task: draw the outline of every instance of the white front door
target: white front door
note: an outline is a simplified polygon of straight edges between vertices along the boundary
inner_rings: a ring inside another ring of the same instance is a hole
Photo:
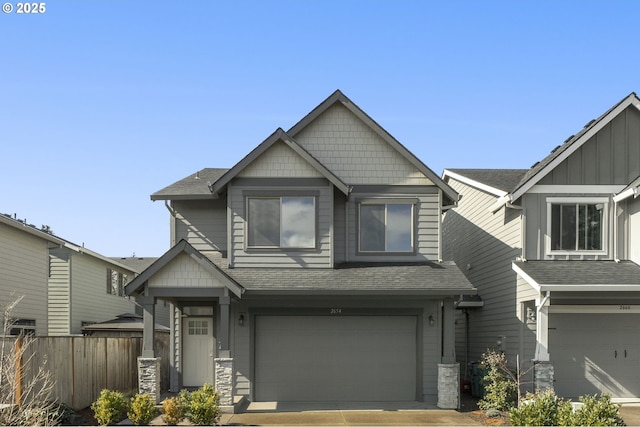
[[[213,322],[212,318],[204,317],[187,317],[183,319],[183,345],[182,349],[183,371],[182,385],[185,387],[199,387],[206,383],[213,384],[214,380],[214,374],[215,340],[213,333]]]

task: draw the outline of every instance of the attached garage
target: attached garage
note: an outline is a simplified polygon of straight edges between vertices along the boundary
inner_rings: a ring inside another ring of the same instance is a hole
[[[575,399],[581,395],[601,393],[607,393],[616,398],[635,398],[640,397],[640,320],[640,314],[594,313],[585,314],[553,313],[549,319],[549,336],[550,358],[554,368],[555,390],[558,395]]]
[[[255,317],[255,385],[254,400],[259,401],[413,401],[418,399],[417,335],[418,315],[362,316],[340,316],[259,315]]]

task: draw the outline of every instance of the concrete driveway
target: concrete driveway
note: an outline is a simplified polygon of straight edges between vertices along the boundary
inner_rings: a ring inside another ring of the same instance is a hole
[[[418,425],[423,426],[438,425],[442,426],[455,425],[481,425],[467,414],[453,410],[443,410],[417,402],[402,403],[351,403],[347,402],[313,403],[259,402],[250,404],[242,414],[224,414],[219,422],[224,425],[264,425],[339,426],[403,426]]]

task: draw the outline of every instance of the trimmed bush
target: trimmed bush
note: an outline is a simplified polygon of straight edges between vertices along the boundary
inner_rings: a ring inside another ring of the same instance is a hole
[[[123,394],[120,392],[103,389],[98,398],[91,406],[91,408],[94,412],[94,416],[100,425],[105,426],[116,423],[124,419],[127,408],[127,404]]]
[[[202,388],[184,395],[188,396],[188,404],[187,406],[188,416],[192,423],[196,425],[212,425],[217,423],[221,414],[219,406],[219,396],[218,392],[214,390],[213,386],[209,384],[205,384]],[[181,399],[183,395],[181,392]]]
[[[163,412],[162,418],[166,424],[170,425],[177,425],[185,417],[186,413],[186,405],[189,403],[184,398],[178,397],[172,397],[166,399],[162,402]],[[183,394],[181,392],[181,397]]]
[[[601,396],[593,395],[582,396],[578,399],[584,404],[572,414],[566,425],[593,426],[624,426],[625,424],[619,413],[620,405],[612,403],[610,395],[606,394],[599,395]]]
[[[142,425],[148,425],[151,420],[157,415],[157,411],[155,407],[155,400],[148,394],[137,394],[131,398],[129,409],[127,413],[128,418],[137,426]]]
[[[534,394],[528,393],[518,408],[514,408],[510,410],[510,420],[512,425],[533,426],[551,426],[566,425],[559,422],[564,421],[570,416],[572,409],[571,403],[559,397],[551,390]]]
[[[482,366],[486,373],[482,380],[485,392],[484,396],[478,403],[478,407],[485,410],[492,409],[496,409],[500,411],[507,411],[517,405],[518,391],[516,380],[514,380],[516,374],[510,375],[506,367],[507,363],[506,356],[502,353],[491,351],[483,355]]]

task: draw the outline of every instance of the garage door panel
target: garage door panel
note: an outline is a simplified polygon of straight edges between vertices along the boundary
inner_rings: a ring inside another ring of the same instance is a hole
[[[614,397],[625,398],[640,396],[640,331],[636,328],[640,321],[640,315],[630,314],[569,314],[555,313],[550,316],[549,323],[550,329],[549,333],[551,361],[554,367],[555,382],[554,386],[558,394],[567,397],[576,398],[581,395],[607,392]]]
[[[415,316],[354,316],[334,317],[312,316],[256,316],[255,370],[255,400],[310,401],[350,400],[354,401],[415,400],[416,374],[416,327],[417,321]]]

